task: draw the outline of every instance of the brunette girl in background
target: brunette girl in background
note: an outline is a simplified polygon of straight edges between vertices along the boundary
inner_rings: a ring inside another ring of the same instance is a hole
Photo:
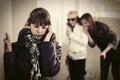
[[[88,36],[89,40],[89,45],[92,47],[94,47],[96,44],[101,51],[100,58],[100,62],[101,76],[101,80],[106,80],[108,79],[108,75],[110,64],[111,62],[112,64],[112,72],[114,79],[115,80],[120,80],[120,74],[119,57],[120,59],[119,54],[120,54],[118,50],[120,50],[120,44],[116,37],[116,34],[111,30],[109,28],[107,24],[97,21],[93,20],[93,17],[88,13],[86,13],[82,15],[81,18],[81,23],[83,26],[85,31]]]

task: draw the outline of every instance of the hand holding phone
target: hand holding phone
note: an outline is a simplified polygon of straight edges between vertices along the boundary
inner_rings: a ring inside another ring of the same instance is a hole
[[[45,36],[44,41],[50,41],[51,35],[52,37],[53,32],[49,26],[48,29],[47,28]]]
[[[69,28],[71,27],[67,27],[66,34],[68,36],[72,33],[71,29]]]

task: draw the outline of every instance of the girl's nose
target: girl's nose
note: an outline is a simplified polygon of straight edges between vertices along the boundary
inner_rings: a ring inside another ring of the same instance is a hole
[[[38,27],[37,31],[38,33],[42,32],[42,27]]]
[[[86,24],[83,24],[84,27],[86,27]]]

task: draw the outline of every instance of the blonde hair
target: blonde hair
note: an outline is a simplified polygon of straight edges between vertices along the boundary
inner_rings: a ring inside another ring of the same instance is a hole
[[[73,14],[77,17],[79,17],[78,14],[78,12],[76,11],[71,11],[67,14],[69,15]]]

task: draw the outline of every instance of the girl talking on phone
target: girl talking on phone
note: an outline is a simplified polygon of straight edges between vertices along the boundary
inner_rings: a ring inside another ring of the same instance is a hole
[[[55,75],[59,72],[60,68],[61,49],[56,40],[55,34],[52,31],[50,27],[51,24],[50,19],[50,15],[47,10],[46,10],[43,8],[36,8],[31,12],[30,16],[27,21],[25,26],[27,26],[27,28],[24,28],[20,31],[17,42],[13,43],[11,43],[10,39],[8,34],[6,32],[6,38],[4,39],[5,47],[4,62],[5,76],[5,80],[46,80],[46,77],[50,77]]]

